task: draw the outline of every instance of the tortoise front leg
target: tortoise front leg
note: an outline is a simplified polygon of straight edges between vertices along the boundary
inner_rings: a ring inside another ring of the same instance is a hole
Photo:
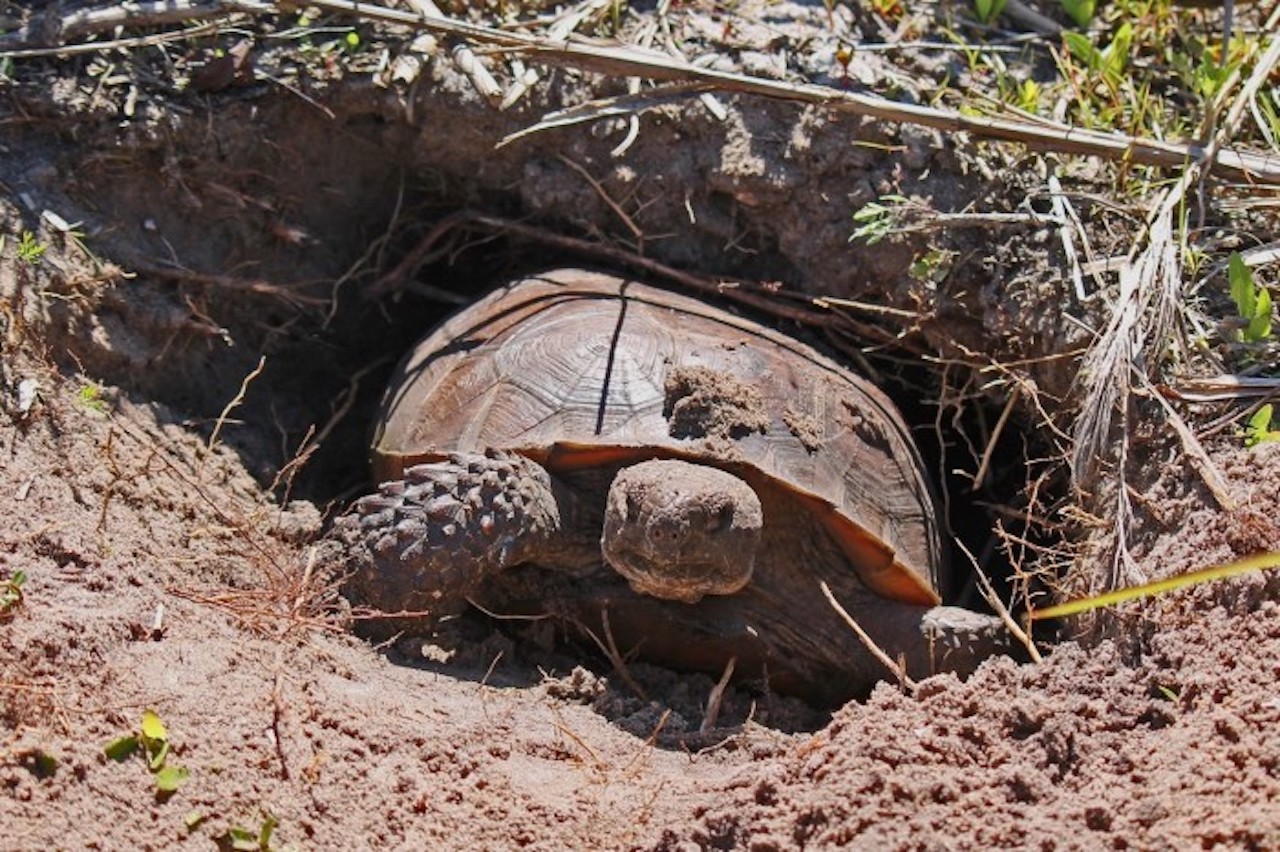
[[[429,622],[460,612],[476,588],[495,573],[524,562],[534,561],[554,546],[561,529],[561,509],[550,475],[539,465],[518,455],[495,452],[487,454],[451,454],[447,460],[407,468],[402,479],[381,484],[378,493],[361,498],[336,524],[335,531],[351,574],[349,584],[361,600],[386,612],[428,613]]]

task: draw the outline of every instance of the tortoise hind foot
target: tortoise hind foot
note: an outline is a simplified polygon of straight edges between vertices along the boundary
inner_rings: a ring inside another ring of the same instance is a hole
[[[900,651],[913,678],[923,678],[939,672],[952,672],[962,677],[967,676],[989,657],[1009,654],[1013,649],[1012,638],[1000,618],[952,606],[936,606],[921,611],[914,618],[909,608],[901,608],[897,619],[902,632],[898,637]]]
[[[403,479],[381,484],[377,493],[360,498],[334,527],[351,574],[349,583],[357,598],[385,612],[415,613],[429,622],[460,612],[473,591],[494,573],[534,558],[559,529],[560,517],[548,474],[538,464],[516,455],[496,452],[487,454],[451,454],[447,460],[406,468]]]
[[[851,694],[865,694],[878,680],[891,680],[898,671],[917,681],[945,671],[966,678],[987,658],[1009,654],[1013,649],[1010,633],[999,618],[952,606],[925,607],[889,601],[869,593],[847,595],[840,605],[893,664],[892,669],[866,647],[844,621],[833,616],[814,623],[810,633],[825,637],[821,644],[792,647],[788,642],[770,649],[776,657],[801,662],[801,667],[841,674],[835,678]]]

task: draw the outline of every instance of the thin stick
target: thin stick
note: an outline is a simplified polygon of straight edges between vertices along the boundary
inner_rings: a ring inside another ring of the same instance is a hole
[[[576,734],[565,724],[561,721],[554,722],[554,727],[563,734],[568,737],[588,754],[595,763],[597,767],[602,769],[608,766],[599,756],[581,737]]]
[[[643,251],[644,233],[608,194],[603,187],[586,169],[563,154],[558,154],[559,159],[583,177],[592,187],[599,196],[631,232],[639,249]]]
[[[1042,658],[1030,635],[1017,622],[994,590],[989,579],[979,565],[974,555],[965,544],[956,537],[955,542],[965,554],[972,566],[983,597],[992,607],[1010,632],[1027,650],[1030,657],[1034,663],[1042,663]]]
[[[486,687],[489,679],[504,655],[505,650],[499,650],[489,665],[484,675],[478,684],[478,688],[482,688]]]
[[[1021,386],[1015,384],[989,438],[978,469],[974,475],[973,488],[977,489],[981,486],[987,474],[996,445],[1018,402],[1021,394]]]
[[[582,623],[577,623],[578,628],[582,630],[610,660],[611,664],[626,685],[643,701],[649,701],[647,694],[633,678],[625,664],[625,660],[619,652],[611,632],[608,619],[607,610],[602,609],[601,615],[607,641],[602,640],[595,632]]]
[[[724,693],[728,686],[736,664],[736,656],[730,658],[721,677],[709,693],[705,715],[699,729],[699,733],[705,733],[715,727],[722,704]]]
[[[152,26],[177,23],[242,13],[262,14],[273,10],[265,4],[208,2],[195,2],[191,0],[137,0],[99,9],[77,9],[60,17],[56,5],[33,18],[29,24],[16,32],[0,37],[0,46],[47,48],[68,39],[124,27]],[[23,50],[3,51],[0,56],[21,56]]]
[[[1155,389],[1158,394],[1181,402],[1207,404],[1272,396],[1280,393],[1280,378],[1228,375],[1199,378],[1193,377],[1181,380],[1176,386],[1158,384]]]
[[[904,691],[913,692],[917,685],[908,675],[901,665],[896,662],[883,650],[874,641],[840,603],[836,599],[825,581],[820,581],[819,585],[822,592],[830,604],[857,636],[874,657],[884,665],[895,677]]]
[[[673,709],[667,707],[663,712],[654,728],[641,747],[628,763],[622,769],[623,773],[628,773],[642,758],[651,753],[659,735],[669,719]]]
[[[285,705],[283,693],[284,683],[284,671],[283,646],[277,646],[272,693],[272,732],[276,754],[280,764],[281,780],[289,781],[291,776],[287,758],[285,753],[282,733],[285,725]]]
[[[1178,413],[1164,396],[1155,391],[1154,387],[1145,375],[1139,374],[1140,380],[1162,407],[1168,421],[1174,428],[1180,439],[1183,449],[1191,463],[1214,497],[1220,508],[1226,511],[1233,511],[1237,505],[1221,473],[1183,418]]]
[[[218,31],[221,26],[217,23],[204,23],[177,31],[172,31],[141,36],[40,48],[18,49],[0,51],[0,57],[15,59],[22,59],[55,56],[61,57],[153,46],[200,37]],[[0,36],[0,44],[5,43]]]

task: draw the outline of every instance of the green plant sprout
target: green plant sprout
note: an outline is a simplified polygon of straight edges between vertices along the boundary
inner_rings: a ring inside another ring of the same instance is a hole
[[[237,826],[230,827],[221,837],[221,845],[237,852],[270,852],[272,835],[279,824],[278,819],[270,813],[264,811],[264,820],[259,830],[255,831]]]
[[[108,409],[108,405],[102,394],[102,388],[94,383],[86,383],[77,394],[77,400],[80,406],[96,413],[105,414]]]
[[[1239,253],[1234,252],[1229,256],[1228,269],[1229,290],[1244,326],[1236,332],[1237,339],[1247,343],[1260,343],[1269,340],[1272,330],[1272,300],[1268,289],[1255,284],[1252,272]]]
[[[902,209],[908,202],[907,198],[897,195],[885,195],[876,201],[866,204],[854,214],[853,219],[858,226],[850,238],[850,242],[860,239],[866,240],[867,245],[875,245],[899,227]]]
[[[1245,446],[1250,448],[1262,443],[1280,441],[1280,429],[1272,429],[1273,425],[1280,426],[1279,424],[1273,422],[1273,404],[1264,404],[1249,419],[1245,428]]]
[[[158,796],[167,796],[179,789],[189,779],[189,772],[186,768],[169,763],[170,743],[166,726],[155,711],[147,708],[142,715],[139,733],[126,735],[110,742],[103,749],[108,758],[121,763],[140,752],[147,761],[148,769],[152,773],[156,790]]]
[[[47,246],[40,243],[32,232],[24,230],[21,234],[17,252],[20,260],[30,265],[36,265],[47,250]]]
[[[914,260],[908,271],[912,278],[922,282],[941,283],[950,273],[954,259],[957,253],[943,248],[931,247],[928,251]]]
[[[23,570],[15,570],[8,579],[0,582],[0,618],[9,617],[18,608],[22,606],[25,600],[22,588],[28,578]]]
[[[1258,126],[1272,149],[1280,152],[1280,88],[1274,88],[1267,92],[1260,92],[1254,99],[1253,104],[1255,108],[1254,114],[1258,122]]]
[[[1240,68],[1240,61],[1221,63],[1214,59],[1210,52],[1205,51],[1200,57],[1192,75],[1192,81],[1195,91],[1206,103],[1212,101],[1218,94],[1227,80]]]
[[[1134,32],[1132,25],[1126,22],[1116,29],[1111,41],[1106,47],[1100,48],[1094,44],[1088,36],[1078,32],[1067,32],[1063,34],[1064,42],[1072,55],[1083,64],[1088,71],[1099,75],[1109,88],[1114,92],[1120,88],[1132,51]]]
[[[973,0],[975,14],[981,23],[988,24],[997,18],[1004,10],[1007,0]]]

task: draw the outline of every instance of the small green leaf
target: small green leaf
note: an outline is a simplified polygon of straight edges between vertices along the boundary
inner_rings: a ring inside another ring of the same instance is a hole
[[[134,735],[126,735],[110,742],[104,749],[106,756],[114,761],[123,762],[139,749],[139,739]]]
[[[58,766],[57,758],[44,751],[34,750],[27,754],[29,761],[28,768],[37,778],[44,779],[53,777],[56,773]]]
[[[279,823],[278,819],[272,814],[268,812],[264,814],[264,820],[259,837],[259,845],[260,849],[265,850],[270,849],[270,842],[275,829]]]
[[[1062,7],[1077,26],[1084,27],[1092,20],[1096,10],[1096,0],[1062,0]]]
[[[1228,277],[1230,294],[1236,305],[1239,315],[1245,322],[1238,337],[1245,342],[1252,343],[1264,342],[1270,338],[1272,331],[1272,300],[1269,290],[1255,284],[1252,272],[1239,253],[1233,251],[1228,260]]]
[[[1070,53],[1090,70],[1098,70],[1101,64],[1101,57],[1097,49],[1087,35],[1071,31],[1063,32],[1063,39]]]
[[[1231,252],[1228,263],[1228,276],[1230,293],[1237,307],[1238,312],[1241,317],[1248,319],[1255,315],[1256,305],[1256,291],[1250,269],[1244,262],[1242,256],[1237,252]]]
[[[1039,104],[1041,92],[1040,86],[1033,79],[1027,79],[1019,85],[1017,95],[1017,103],[1020,108],[1028,112],[1035,112]]]
[[[102,389],[97,385],[90,383],[82,387],[78,393],[77,398],[80,405],[86,409],[99,413],[106,413],[108,409],[107,403],[102,397]]]
[[[158,747],[154,746],[155,740],[153,746],[148,748],[149,758],[149,769],[153,772],[159,771],[164,765],[170,751],[170,744],[166,741],[158,741]]]
[[[22,231],[18,248],[18,255],[19,259],[30,265],[36,265],[47,250],[47,246],[40,243],[34,234],[29,231]]]
[[[989,23],[1000,15],[1004,10],[1007,0],[974,0],[974,10],[979,20],[983,23]]]
[[[186,814],[183,821],[189,831],[194,830],[207,818],[207,815],[199,811],[193,810]]]
[[[1272,310],[1272,300],[1269,291],[1265,288],[1259,288],[1256,295],[1254,312],[1243,332],[1245,342],[1263,342],[1270,338],[1272,330],[1271,318]]]
[[[1110,44],[1102,52],[1102,64],[1101,71],[1108,84],[1115,88],[1119,86],[1130,58],[1130,53],[1134,36],[1133,26],[1127,22],[1117,29]]]
[[[257,833],[237,826],[229,828],[226,832],[225,836],[230,842],[231,849],[241,852],[257,852],[261,849]]]
[[[1280,432],[1271,428],[1273,412],[1273,404],[1262,405],[1250,418],[1245,429],[1245,447],[1252,447],[1265,442],[1280,441]]]
[[[154,710],[148,709],[143,712],[141,725],[142,735],[144,739],[154,741],[165,741],[168,737],[167,730],[164,724],[158,715]]]
[[[183,767],[168,765],[155,772],[154,779],[157,791],[164,793],[172,793],[181,787],[189,778],[189,770]]]

